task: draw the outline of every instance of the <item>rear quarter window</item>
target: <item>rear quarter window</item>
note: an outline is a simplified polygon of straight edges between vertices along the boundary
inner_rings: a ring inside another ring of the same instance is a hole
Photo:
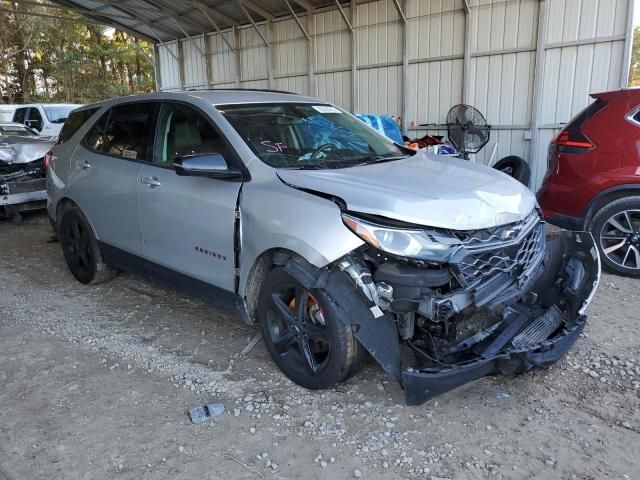
[[[156,103],[143,103],[127,104],[114,107],[102,116],[88,133],[83,142],[86,147],[112,156],[133,160],[150,160],[150,137],[154,124]]]
[[[71,139],[76,133],[94,113],[98,111],[100,107],[96,107],[73,112],[68,117],[64,124],[58,139],[58,144],[64,143]]]

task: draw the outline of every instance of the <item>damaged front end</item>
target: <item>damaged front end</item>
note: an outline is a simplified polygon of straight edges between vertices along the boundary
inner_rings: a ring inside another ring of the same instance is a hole
[[[554,363],[571,347],[585,326],[585,311],[595,292],[600,277],[600,261],[592,236],[586,232],[567,232],[548,238],[545,224],[538,211],[534,211],[522,221],[483,230],[457,231],[383,224],[380,219],[350,213],[343,215],[345,224],[368,243],[334,263],[325,274],[321,285],[334,300],[344,323],[356,325],[356,337],[389,374],[402,384],[408,405],[418,405],[435,396],[482,377],[499,373],[511,375]],[[286,268],[298,279],[304,275],[302,266],[292,263]],[[411,366],[401,361],[403,348],[414,352]]]
[[[46,186],[46,173],[45,156],[53,144],[52,140],[35,139],[13,136],[0,139],[0,207],[3,207],[5,215],[19,222],[21,211],[43,208],[47,199]]]

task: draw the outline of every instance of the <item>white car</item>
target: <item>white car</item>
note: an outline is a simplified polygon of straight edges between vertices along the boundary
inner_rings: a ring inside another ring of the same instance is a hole
[[[81,106],[77,104],[30,104],[16,107],[11,121],[25,125],[36,131],[41,135],[54,137],[58,136],[66,119],[70,112]]]

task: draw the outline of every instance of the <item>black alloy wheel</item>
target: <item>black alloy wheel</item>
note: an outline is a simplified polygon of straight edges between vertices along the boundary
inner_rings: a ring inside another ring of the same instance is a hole
[[[76,279],[83,284],[100,283],[112,279],[118,271],[104,264],[92,229],[82,213],[77,207],[70,207],[63,212],[59,228],[59,237],[65,259],[69,269]]]
[[[355,338],[351,326],[344,326],[338,319],[333,306],[327,299],[325,291],[308,291],[282,269],[278,267],[269,273],[263,285],[258,306],[258,317],[261,323],[265,344],[275,362],[288,377],[300,385],[312,389],[328,388],[342,381],[356,372],[363,362],[365,352]]]

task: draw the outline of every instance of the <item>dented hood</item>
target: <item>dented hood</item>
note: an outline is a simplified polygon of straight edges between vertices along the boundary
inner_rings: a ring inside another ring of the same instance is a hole
[[[17,164],[28,163],[43,158],[55,143],[51,137],[25,137],[12,135],[10,136],[0,137],[0,161],[11,164]]]
[[[488,228],[521,220],[536,206],[536,199],[530,190],[509,176],[489,167],[458,159],[421,152],[406,159],[333,170],[278,170],[279,177],[289,185],[340,197],[345,201],[349,210],[382,216],[420,225],[461,230]]]

